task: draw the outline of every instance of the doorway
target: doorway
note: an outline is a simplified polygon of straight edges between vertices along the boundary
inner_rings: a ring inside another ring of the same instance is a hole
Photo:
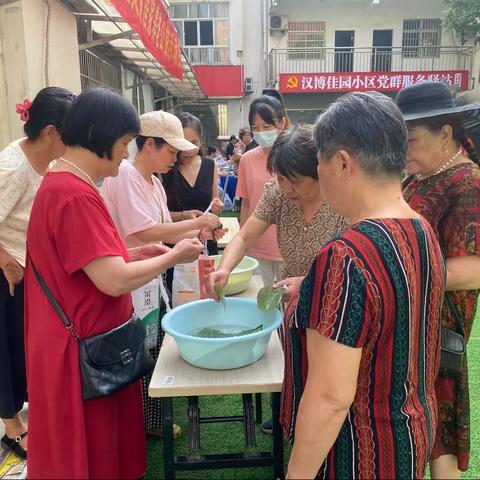
[[[353,61],[354,43],[355,31],[335,31],[335,72],[353,72]]]
[[[372,63],[371,70],[374,72],[387,72],[391,71],[392,53],[392,46],[393,30],[373,30],[372,55]]]

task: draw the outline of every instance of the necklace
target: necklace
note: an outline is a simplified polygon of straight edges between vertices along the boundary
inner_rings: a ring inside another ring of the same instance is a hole
[[[435,176],[441,173],[447,169],[452,163],[462,152],[462,148],[460,148],[453,156],[436,171],[430,176]],[[416,177],[417,179],[421,179],[422,175],[423,174],[417,174]]]
[[[73,163],[66,159],[62,157],[59,157],[58,159],[69,165],[82,174],[89,182],[98,193],[100,191],[99,190],[97,186],[91,177],[82,169]]]

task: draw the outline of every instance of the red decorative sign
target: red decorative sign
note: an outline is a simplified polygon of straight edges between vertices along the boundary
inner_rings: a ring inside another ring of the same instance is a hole
[[[144,45],[157,61],[172,75],[181,80],[183,79],[183,73],[181,61],[181,53],[179,41],[177,33],[171,21],[167,10],[162,0],[109,0],[120,14],[140,37]]]
[[[244,93],[244,89],[243,66],[239,65],[198,65],[193,67],[199,83],[202,89],[207,97],[243,97]]]
[[[445,82],[464,91],[468,88],[468,70],[449,70],[449,71],[383,72],[326,73],[310,74],[292,74],[284,73],[280,74],[280,92],[285,93],[336,92],[367,91],[397,91],[406,86],[424,81],[432,81]]]

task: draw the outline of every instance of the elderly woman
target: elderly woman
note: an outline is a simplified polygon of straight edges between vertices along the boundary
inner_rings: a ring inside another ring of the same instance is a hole
[[[479,159],[465,132],[462,113],[467,115],[480,109],[480,103],[458,107],[454,104],[453,97],[447,85],[442,83],[426,82],[402,89],[397,96],[397,104],[402,111],[407,122],[408,140],[407,170],[410,176],[405,180],[403,194],[409,205],[429,221],[439,240],[446,261],[447,275],[446,290],[458,313],[452,311],[446,300],[442,312],[442,325],[463,335],[466,343],[471,334],[480,286],[480,178]],[[439,413],[439,426],[432,454],[431,471],[432,478],[460,478],[460,471],[467,471],[470,451],[470,416],[467,360],[465,353],[461,372],[455,373],[441,367],[435,386]],[[461,327],[454,318],[459,314]]]
[[[25,367],[24,334],[24,286],[23,282],[26,252],[26,233],[31,208],[37,191],[51,161],[66,150],[61,138],[62,126],[65,115],[72,101],[73,94],[67,90],[55,87],[48,87],[39,91],[33,101],[26,100],[16,107],[24,126],[26,137],[14,141],[0,153],[0,416],[5,426],[5,434],[1,440],[2,447],[11,451],[21,458],[27,458],[27,432],[19,415],[25,401],[27,389]]]
[[[253,213],[224,251],[218,269],[207,278],[207,286],[212,297],[216,298],[213,286],[218,283],[225,287],[229,275],[250,248],[272,225],[276,225],[276,232],[279,248],[284,261],[281,273],[281,280],[275,286],[287,285],[286,298],[296,289],[307,272],[319,248],[338,233],[346,228],[346,221],[334,212],[324,200],[318,181],[316,150],[312,137],[312,129],[302,126],[293,130],[282,133],[271,149],[268,159],[267,168],[271,175],[276,177],[265,184],[263,195]]]
[[[282,133],[271,149],[267,162],[267,168],[271,175],[275,175],[276,179],[269,180],[265,185],[263,195],[253,213],[227,247],[216,271],[207,278],[207,289],[215,299],[214,285],[218,283],[223,286],[227,283],[229,275],[254,243],[259,240],[272,225],[276,225],[276,235],[280,252],[284,260],[279,281],[274,285],[278,287],[285,286],[284,300],[288,300],[292,291],[296,291],[305,274],[307,273],[316,253],[321,246],[346,227],[346,221],[332,210],[325,201],[318,182],[316,150],[312,137],[311,128],[298,127],[294,130]],[[270,418],[261,427],[265,433],[272,433],[272,423]]]
[[[105,89],[95,89],[83,93],[75,100],[66,117],[62,139],[67,148],[63,156],[59,157],[54,170],[46,174],[33,205],[27,235],[29,254],[26,271],[26,337],[27,375],[29,387],[29,436],[28,469],[30,478],[140,478],[146,471],[145,441],[140,381],[135,382],[110,395],[83,400],[79,355],[79,345],[50,304],[32,270],[32,261],[81,339],[105,333],[125,323],[132,315],[131,291],[147,283],[174,264],[192,261],[199,256],[202,246],[198,240],[185,239],[168,251],[162,246],[154,245],[138,246],[128,252],[95,185],[100,178],[118,175],[121,162],[128,154],[127,145],[139,131],[139,120],[134,107],[123,97]]]
[[[440,311],[443,296],[444,268],[440,247],[428,222],[411,209],[402,196],[400,182],[405,166],[407,132],[401,113],[388,98],[380,94],[355,93],[346,95],[333,104],[318,120],[314,129],[314,138],[318,148],[319,180],[326,199],[338,213],[351,219],[351,226],[321,248],[298,293],[298,298],[293,297],[285,315],[285,377],[283,387],[281,421],[285,433],[294,444],[286,477],[296,478],[420,478],[424,476],[437,424],[434,382],[438,371]]]

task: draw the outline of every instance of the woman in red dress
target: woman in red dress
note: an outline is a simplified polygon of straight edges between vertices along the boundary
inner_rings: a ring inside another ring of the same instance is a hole
[[[32,260],[80,337],[85,338],[109,331],[125,322],[132,314],[131,291],[145,284],[176,263],[193,261],[203,248],[199,240],[184,240],[170,250],[157,246],[141,247],[128,251],[119,236],[95,183],[100,178],[117,175],[120,163],[128,154],[127,145],[139,128],[138,117],[132,105],[122,97],[103,88],[82,93],[74,102],[65,121],[65,129],[62,137],[67,149],[63,157],[58,158],[56,168],[46,175],[33,204],[27,236],[29,255],[26,271],[26,305],[25,312],[27,377],[29,385],[29,441],[28,468],[29,478],[140,478],[146,471],[146,456],[141,393],[139,380],[111,395],[83,401],[77,344],[49,303],[36,279],[31,267]]]
[[[475,315],[480,286],[480,178],[479,159],[465,132],[463,116],[480,111],[480,103],[456,107],[448,85],[441,83],[425,82],[405,88],[398,93],[397,102],[407,122],[409,141],[407,161],[407,170],[410,175],[404,182],[403,194],[410,206],[428,220],[436,233],[446,260],[447,274],[446,289],[461,317],[461,332],[451,312],[447,302],[443,302],[442,325],[463,335],[466,343],[470,336]],[[470,450],[470,414],[467,359],[465,354],[461,372],[457,374],[441,368],[435,384],[438,405],[439,423],[431,459],[430,470],[432,479],[460,478],[460,472],[468,469]]]

